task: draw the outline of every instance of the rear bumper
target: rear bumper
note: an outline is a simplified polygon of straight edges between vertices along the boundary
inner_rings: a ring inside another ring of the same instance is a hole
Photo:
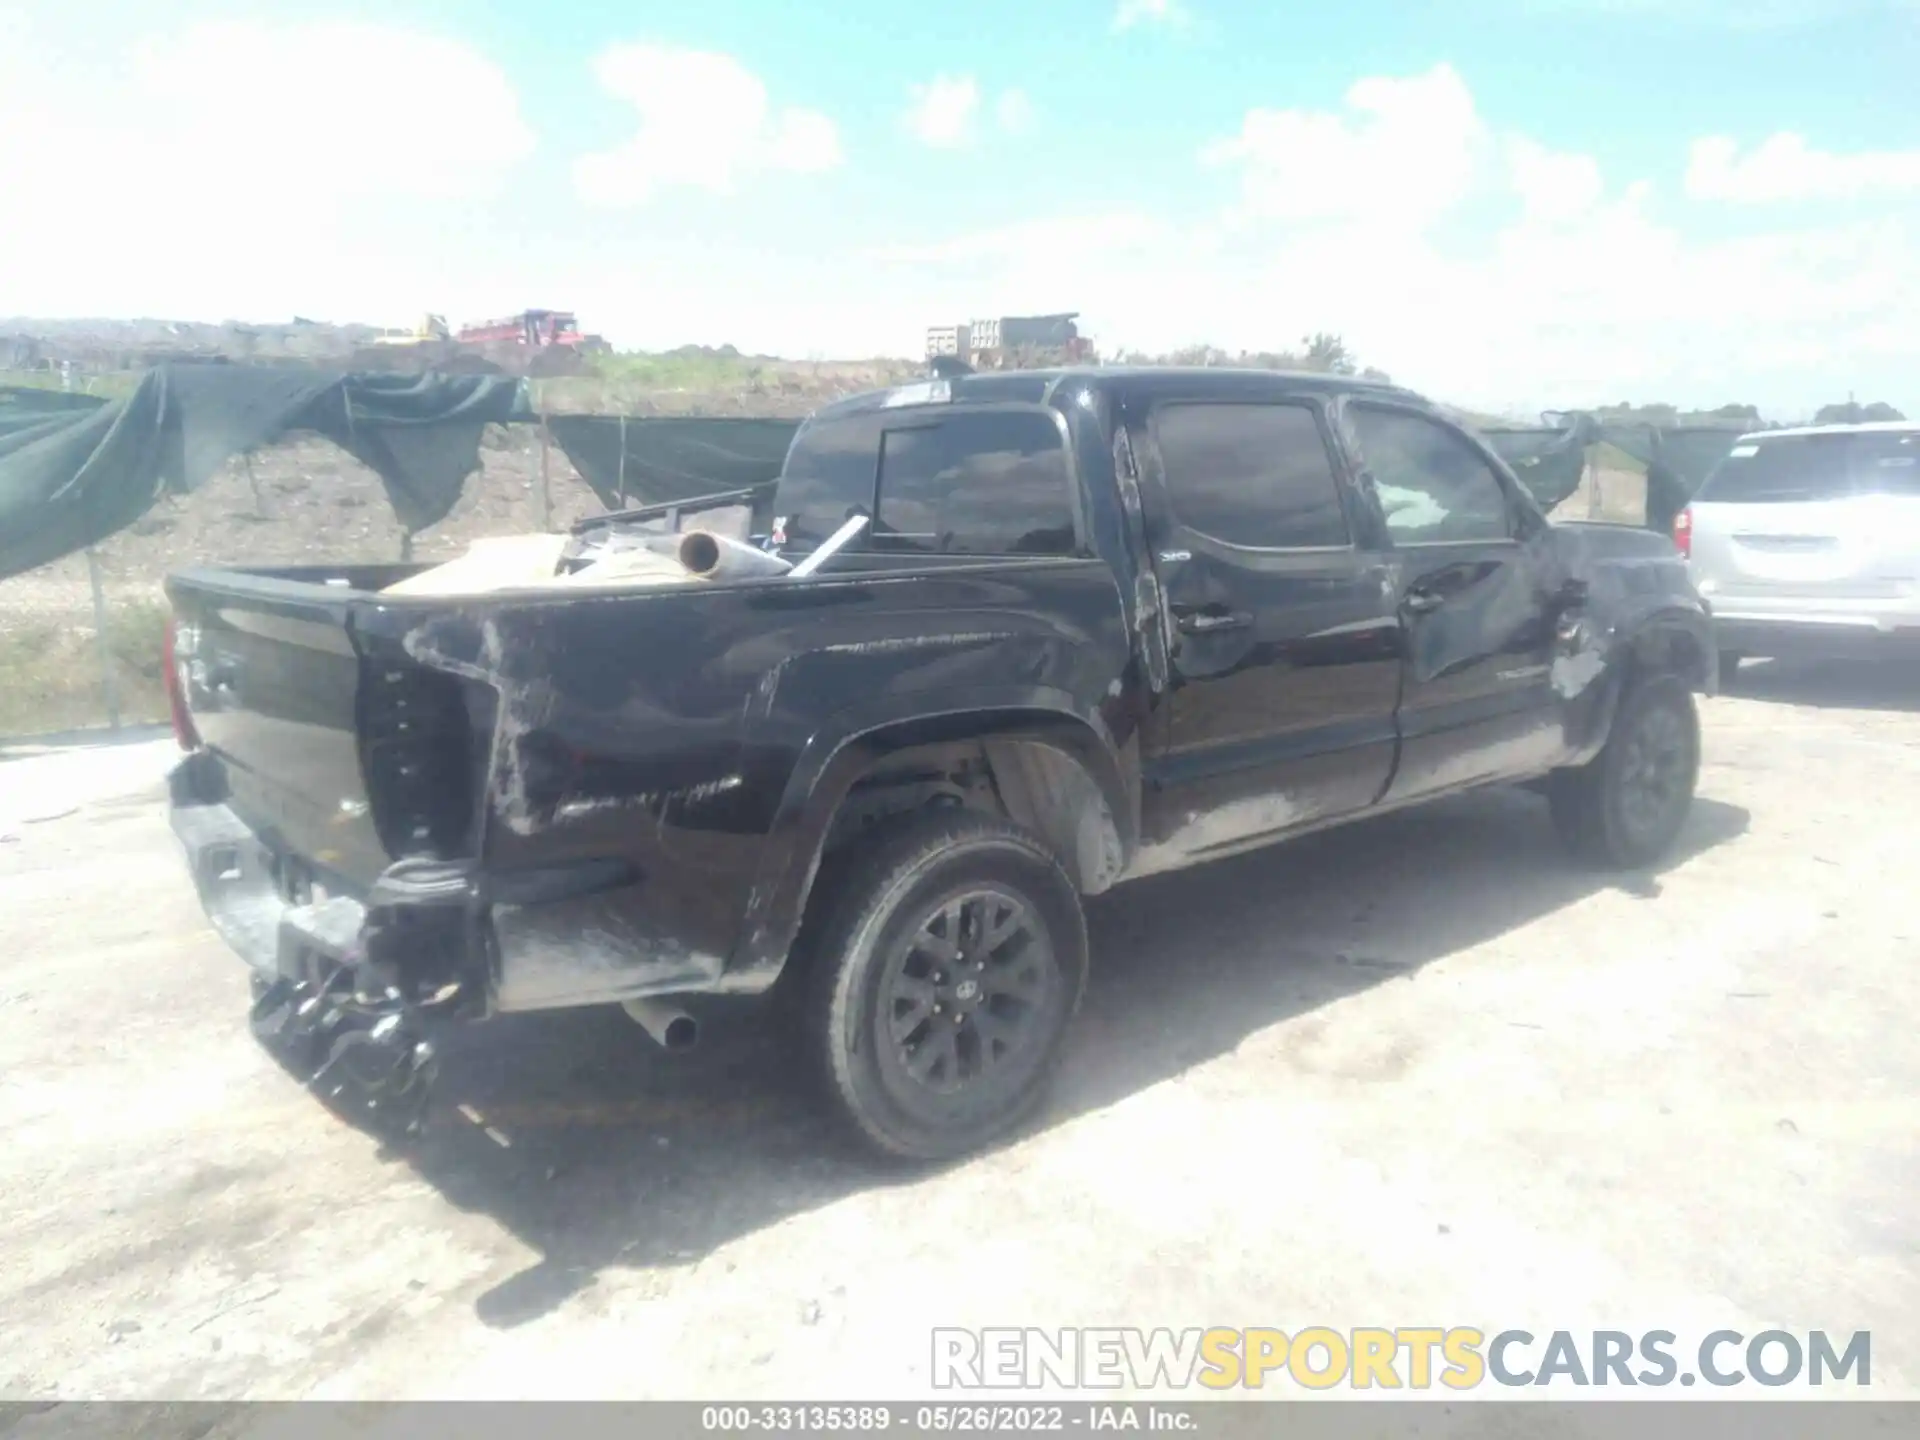
[[[649,917],[646,889],[618,859],[588,858],[540,869],[490,874],[470,862],[399,860],[364,888],[339,882],[279,848],[225,802],[218,760],[203,750],[185,758],[170,775],[170,824],[183,849],[203,909],[213,927],[265,984],[282,983],[350,994],[374,1009],[475,1018],[496,1012],[557,1008],[726,989],[723,957],[699,954]]]
[[[359,954],[368,911],[362,902],[345,894],[297,904],[284,891],[278,859],[234,812],[223,804],[176,804],[170,810],[171,827],[182,845],[204,911],[216,931],[239,956],[263,978],[306,979],[321,961],[351,965]]]
[[[1899,653],[1920,655],[1920,611],[1905,609],[1897,611],[1832,610],[1814,611],[1768,610],[1722,601],[1715,608],[1716,643],[1722,651],[1758,656],[1871,656]]]

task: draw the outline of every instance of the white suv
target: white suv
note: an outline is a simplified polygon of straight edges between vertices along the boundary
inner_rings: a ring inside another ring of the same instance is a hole
[[[1920,424],[1900,422],[1776,430],[1743,436],[1674,521],[1674,542],[1688,559],[1698,590],[1713,610],[1724,678],[1748,655],[1860,654],[1901,646],[1920,656]]]

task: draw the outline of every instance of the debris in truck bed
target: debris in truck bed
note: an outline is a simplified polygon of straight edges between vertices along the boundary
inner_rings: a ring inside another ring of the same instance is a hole
[[[383,593],[398,595],[462,595],[552,584],[569,540],[568,535],[533,534],[475,539],[464,556],[420,572],[385,587]]]
[[[527,588],[677,584],[700,580],[725,580],[784,574],[792,569],[790,562],[726,535],[702,529],[675,535],[623,535],[616,532],[583,544],[566,534],[538,534],[476,539],[465,555],[388,585],[383,593],[399,595],[472,595]]]

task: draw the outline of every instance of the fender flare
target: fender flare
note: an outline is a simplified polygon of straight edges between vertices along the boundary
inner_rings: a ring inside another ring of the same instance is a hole
[[[955,692],[914,692],[860,703],[836,713],[815,734],[794,765],[768,833],[768,847],[728,969],[742,989],[761,988],[783,965],[806,910],[833,820],[858,777],[889,752],[922,744],[969,740],[1034,743],[1064,755],[1093,780],[1117,834],[1121,857],[1130,857],[1138,843],[1139,796],[1121,764],[1121,750],[1101,717],[1076,708],[1066,693],[1043,686]]]
[[[1718,689],[1718,655],[1709,613],[1687,605],[1665,604],[1634,613],[1608,629],[1600,646],[1600,673],[1569,701],[1574,716],[1570,764],[1582,764],[1596,756],[1611,735],[1613,720],[1629,680],[1644,667],[1681,674],[1695,690],[1712,695]],[[1676,651],[1676,639],[1685,649]]]

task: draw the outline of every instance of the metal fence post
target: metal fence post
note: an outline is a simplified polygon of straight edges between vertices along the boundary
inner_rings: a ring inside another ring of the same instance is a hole
[[[102,580],[95,550],[90,546],[85,549],[91,591],[96,633],[96,643],[101,673],[102,688],[111,730],[117,732],[120,727],[118,699],[107,634],[107,613]]]
[[[537,526],[542,533],[551,530],[550,468],[550,433],[546,415],[543,410],[539,417],[540,441],[540,457],[536,508]]]
[[[617,486],[617,509],[624,510],[626,506],[627,496],[625,471],[627,460],[627,418],[624,413],[619,416],[619,452]]]
[[[267,518],[261,490],[253,464],[251,452],[247,452],[241,456],[254,502],[254,513],[261,518]]]

